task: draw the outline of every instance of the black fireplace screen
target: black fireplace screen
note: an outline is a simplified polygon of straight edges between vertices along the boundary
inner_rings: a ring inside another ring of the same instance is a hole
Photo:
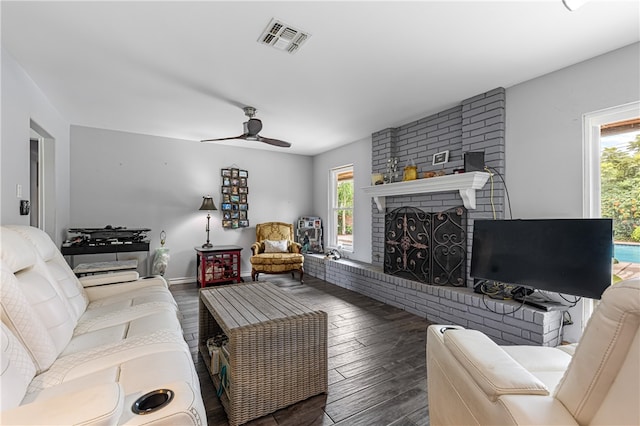
[[[435,213],[425,212],[415,207],[402,207],[386,213],[385,218],[385,240],[384,273],[395,275],[429,284],[460,286],[465,285],[466,267],[466,210],[462,207],[458,207],[442,212]]]

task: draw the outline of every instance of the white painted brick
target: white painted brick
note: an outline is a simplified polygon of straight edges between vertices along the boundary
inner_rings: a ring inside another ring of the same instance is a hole
[[[461,318],[462,318],[467,321],[476,323],[481,324],[483,323],[484,319],[484,317],[479,315],[474,314],[468,311],[468,309],[463,313],[461,314]]]

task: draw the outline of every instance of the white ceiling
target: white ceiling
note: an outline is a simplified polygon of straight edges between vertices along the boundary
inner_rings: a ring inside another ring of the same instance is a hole
[[[286,140],[294,144],[290,149],[274,148],[257,142],[231,141],[226,144],[312,155],[370,136],[373,132],[406,123],[458,104],[462,100],[500,86],[508,87],[640,40],[640,6],[638,1],[592,0],[575,12],[569,12],[560,0],[477,2],[473,1],[283,2],[262,1],[138,2],[2,2],[2,46],[16,59],[71,124],[191,140],[232,136],[242,134],[243,106],[254,106],[263,122],[262,136]],[[256,42],[272,17],[312,34],[298,53],[291,55]]]

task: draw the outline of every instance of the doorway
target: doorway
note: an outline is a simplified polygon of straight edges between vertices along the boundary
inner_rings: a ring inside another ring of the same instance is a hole
[[[55,191],[55,141],[53,137],[40,126],[32,120],[30,122],[30,135],[29,144],[30,150],[30,180],[29,197],[31,206],[30,211],[30,225],[43,230],[55,241],[56,232],[55,225],[56,222],[55,217],[56,212],[55,205],[56,196]]]

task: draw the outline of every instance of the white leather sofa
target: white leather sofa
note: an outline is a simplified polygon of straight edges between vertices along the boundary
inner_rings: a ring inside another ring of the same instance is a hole
[[[577,345],[565,347],[499,346],[482,333],[455,326],[434,325],[429,327],[427,341],[427,373],[429,408],[431,425],[492,425],[506,424],[569,425],[605,424],[616,425],[640,425],[640,278],[617,283],[606,290]]]
[[[1,226],[0,231],[0,300],[1,330],[0,423],[8,425],[39,424],[181,424],[203,425],[207,422],[198,379],[190,351],[182,335],[176,303],[163,278],[140,279],[130,273],[88,277],[83,283],[77,279],[51,239],[39,229],[26,226]]]

